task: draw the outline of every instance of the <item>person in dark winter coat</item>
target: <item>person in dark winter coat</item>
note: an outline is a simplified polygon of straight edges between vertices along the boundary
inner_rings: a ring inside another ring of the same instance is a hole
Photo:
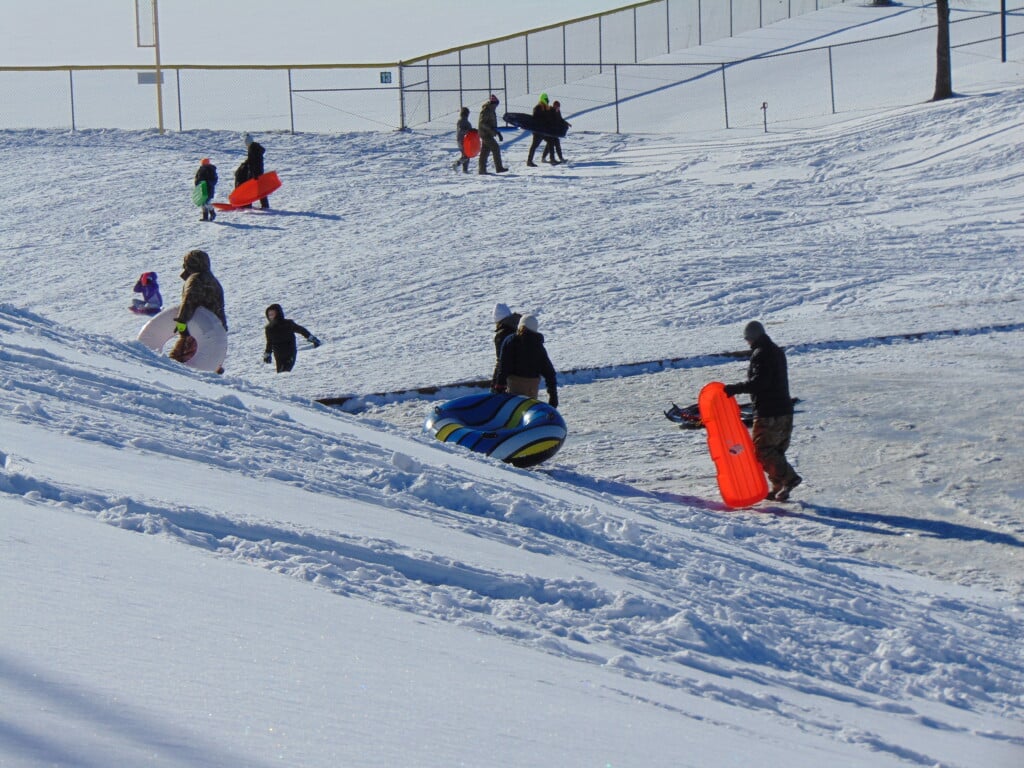
[[[533,110],[533,117],[538,123],[546,125],[551,123],[551,111],[549,105],[549,98],[547,93],[541,93],[538,101]],[[551,146],[551,139],[542,133],[534,132],[532,136],[531,144],[529,149],[527,165],[531,167],[536,167],[534,160],[535,152],[541,141],[546,141],[546,147],[541,157],[547,153]]]
[[[218,179],[216,166],[212,164],[209,158],[202,158],[200,166],[195,175],[194,182],[195,186],[199,186],[201,182],[205,181],[207,185],[208,198],[202,207],[202,221],[213,221],[216,217],[216,213],[212,204]]]
[[[730,397],[740,393],[750,393],[754,411],[752,437],[758,458],[771,483],[768,499],[783,501],[788,499],[792,490],[803,481],[784,456],[791,439],[794,411],[789,389],[787,360],[784,351],[773,342],[759,321],[750,321],[744,329],[744,338],[752,349],[746,381],[724,386],[725,392]]]
[[[265,327],[266,345],[264,356],[264,363],[270,364],[272,356],[276,364],[277,373],[291,371],[296,361],[297,347],[295,338],[296,334],[303,336],[315,348],[321,345],[320,340],[305,328],[292,320],[285,317],[281,304],[274,303],[266,308],[265,315],[268,321]]]
[[[561,147],[560,140],[557,136],[552,136],[549,140],[542,154],[542,159],[552,164],[563,163],[565,162]],[[550,118],[553,131],[557,133],[561,133],[572,125],[563,119],[560,109],[560,102],[556,100],[551,104]],[[557,162],[555,159],[556,152],[558,157]]]
[[[489,98],[481,107],[478,120],[478,130],[481,141],[481,149],[478,159],[478,174],[487,174],[487,157],[493,153],[496,173],[503,173],[509,169],[502,164],[501,154],[498,142],[503,141],[503,137],[497,127],[496,109],[500,102],[496,95],[491,94]]]
[[[247,158],[235,173],[236,187],[250,179],[257,179],[264,174],[264,162],[265,148],[253,139],[247,131],[242,137],[247,149]],[[260,208],[270,209],[268,197],[263,197],[260,201]],[[240,175],[245,177],[240,179]]]
[[[501,348],[505,340],[516,333],[521,317],[520,313],[513,313],[505,303],[497,303],[494,308],[493,315],[495,326],[494,340],[495,350],[495,367],[492,375],[491,392],[505,392],[505,386],[498,387],[497,380]]]
[[[516,334],[507,338],[503,343],[500,352],[496,385],[511,394],[537,398],[541,377],[545,380],[549,404],[553,407],[558,407],[558,399],[556,374],[544,345],[544,336],[538,332],[538,321],[534,315],[526,314],[520,320]]]
[[[173,359],[184,362],[191,358],[195,351],[195,340],[191,338],[187,325],[199,307],[204,307],[219,318],[226,332],[228,328],[224,308],[224,298],[222,286],[212,272],[209,255],[203,250],[191,250],[185,256],[183,262],[183,270],[180,276],[184,282],[178,314],[174,319],[175,329],[179,334],[179,338],[169,355]]]
[[[473,129],[469,117],[470,111],[468,107],[462,107],[459,120],[456,127],[457,133],[457,143],[460,153],[460,158],[453,165],[453,170],[458,168],[461,164],[464,173],[468,173],[469,162],[470,158],[465,154],[463,141],[467,133]]]

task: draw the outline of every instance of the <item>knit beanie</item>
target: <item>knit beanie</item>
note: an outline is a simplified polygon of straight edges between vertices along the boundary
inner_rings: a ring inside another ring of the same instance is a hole
[[[535,315],[528,314],[521,317],[518,328],[519,332],[525,329],[535,333],[538,332],[539,324]]]
[[[499,323],[509,317],[512,313],[509,307],[503,303],[496,303],[493,312],[493,318],[495,323]]]

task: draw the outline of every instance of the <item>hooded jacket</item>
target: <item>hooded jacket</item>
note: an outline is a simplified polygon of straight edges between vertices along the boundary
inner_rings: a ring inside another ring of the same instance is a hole
[[[216,166],[210,163],[200,166],[195,175],[194,183],[197,187],[202,181],[206,181],[207,185],[209,200],[213,199],[216,185],[218,181],[218,176]]]
[[[192,250],[185,255],[181,277],[184,281],[178,314],[175,320],[187,324],[199,307],[205,307],[219,318],[226,331],[228,327],[224,309],[224,299],[222,286],[212,273],[208,254],[201,250]]]
[[[789,392],[787,360],[784,351],[773,342],[767,334],[762,334],[753,344],[748,370],[747,381],[730,385],[729,389],[734,393],[750,393],[755,416],[766,418],[793,414],[794,408]]]
[[[277,311],[277,316],[271,321],[268,317],[268,322],[265,328],[266,345],[265,354],[273,352],[281,357],[294,358],[297,352],[297,347],[295,339],[296,333],[308,340],[312,334],[305,328],[292,320],[285,317],[284,312],[280,304],[269,305],[265,311],[265,317],[272,308]]]
[[[479,115],[478,122],[478,129],[481,139],[494,138],[498,135],[498,129],[495,105],[489,101],[485,101],[482,105]]]
[[[247,148],[247,165],[249,173],[249,178],[256,179],[264,173],[264,158],[265,150],[263,146],[256,141],[252,141]]]

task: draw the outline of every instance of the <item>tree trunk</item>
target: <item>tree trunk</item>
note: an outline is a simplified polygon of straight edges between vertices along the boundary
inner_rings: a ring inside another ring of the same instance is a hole
[[[936,0],[937,24],[937,50],[935,90],[932,101],[936,101],[953,97],[949,20],[950,16],[949,0]]]

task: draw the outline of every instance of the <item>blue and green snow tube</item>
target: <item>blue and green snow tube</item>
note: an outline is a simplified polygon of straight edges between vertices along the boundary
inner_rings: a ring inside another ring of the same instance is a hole
[[[519,467],[533,466],[553,457],[561,447],[567,434],[565,421],[554,407],[535,399],[523,396],[504,394],[477,394],[456,399],[434,407],[425,419],[424,430],[431,433],[440,441],[457,444]]]

